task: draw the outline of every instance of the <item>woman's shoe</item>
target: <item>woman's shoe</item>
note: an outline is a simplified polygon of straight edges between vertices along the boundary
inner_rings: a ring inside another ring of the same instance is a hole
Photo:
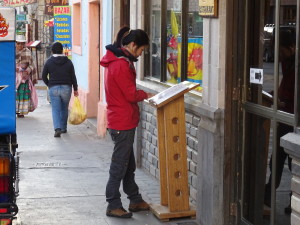
[[[141,202],[137,203],[130,203],[129,206],[129,211],[133,212],[146,211],[150,209],[150,205],[146,202],[143,199]]]
[[[110,217],[125,218],[130,218],[132,217],[132,213],[131,212],[127,212],[123,207],[120,208],[111,210],[107,210],[106,213],[106,215]]]

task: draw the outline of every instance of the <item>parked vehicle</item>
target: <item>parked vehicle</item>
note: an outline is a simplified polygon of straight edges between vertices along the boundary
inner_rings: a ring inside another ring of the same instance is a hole
[[[274,50],[275,32],[275,25],[273,24],[266,24],[264,28],[264,49],[263,58],[265,62],[273,62],[274,60]],[[292,29],[295,31],[296,29],[295,24],[291,23],[293,24],[281,25],[280,26],[280,30],[285,29]]]
[[[1,52],[6,54],[0,54],[0,101],[1,105],[0,110],[0,225],[11,225],[13,220],[18,212],[18,208],[16,204],[16,198],[18,195],[19,190],[18,185],[19,178],[18,169],[18,165],[19,159],[16,150],[18,146],[17,142],[16,127],[16,116],[15,107],[16,103],[15,76],[15,39],[14,41],[15,33],[14,31],[15,27],[15,20],[16,14],[14,8],[8,8],[0,7],[0,46]]]

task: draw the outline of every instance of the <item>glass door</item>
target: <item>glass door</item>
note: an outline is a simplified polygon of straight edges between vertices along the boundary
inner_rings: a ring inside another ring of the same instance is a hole
[[[296,49],[297,1],[271,0],[245,0],[239,2],[239,26],[238,53],[242,55],[239,59],[240,86],[242,98],[240,111],[242,115],[242,140],[240,157],[241,161],[240,171],[241,175],[240,214],[242,224],[271,225],[290,225],[290,189],[291,174],[290,170],[291,160],[280,146],[280,137],[294,130],[295,119],[294,114]]]

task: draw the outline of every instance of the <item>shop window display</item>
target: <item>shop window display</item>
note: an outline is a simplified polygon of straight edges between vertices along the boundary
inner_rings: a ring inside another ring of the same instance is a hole
[[[182,11],[182,0],[167,0],[166,27],[162,29],[166,29],[167,35],[166,60],[163,60],[165,65],[162,65],[162,61],[160,56],[161,52],[164,48],[161,48],[161,15],[163,15],[161,8],[161,1],[156,0],[152,0],[151,23],[151,33],[152,43],[151,50],[152,54],[151,61],[151,71],[152,77],[157,78],[168,83],[175,84],[185,80],[202,84],[203,32],[203,21],[199,14],[199,4],[197,0],[192,0],[188,2],[189,6],[185,12]],[[182,65],[181,59],[182,55],[182,49],[187,49],[187,64],[185,73],[183,76],[181,67]],[[187,27],[187,43],[182,43],[182,28]],[[182,15],[188,15],[187,24],[182,24]],[[160,66],[166,66],[166,74],[161,74]],[[187,48],[182,47],[187,45]],[[197,90],[201,90],[201,86],[200,88]]]

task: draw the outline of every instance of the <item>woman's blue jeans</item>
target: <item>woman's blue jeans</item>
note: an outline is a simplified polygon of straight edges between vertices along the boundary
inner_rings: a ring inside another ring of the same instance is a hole
[[[69,103],[70,101],[72,90],[72,86],[70,85],[54,85],[56,86],[51,86],[49,89],[49,95],[52,107],[52,115],[54,130],[59,129],[64,130],[62,131],[67,130],[68,110]]]
[[[130,130],[118,130],[108,129],[114,143],[115,144],[112,156],[110,168],[109,173],[109,179],[106,188],[106,200],[108,204],[107,210],[111,210],[123,207],[122,206],[121,198],[120,200],[121,195],[119,191],[121,180],[123,183],[123,189],[131,203],[138,203],[142,201],[141,193],[139,193],[139,189],[135,181],[135,171],[136,167],[134,154],[133,150],[133,146],[135,133],[135,128]]]

